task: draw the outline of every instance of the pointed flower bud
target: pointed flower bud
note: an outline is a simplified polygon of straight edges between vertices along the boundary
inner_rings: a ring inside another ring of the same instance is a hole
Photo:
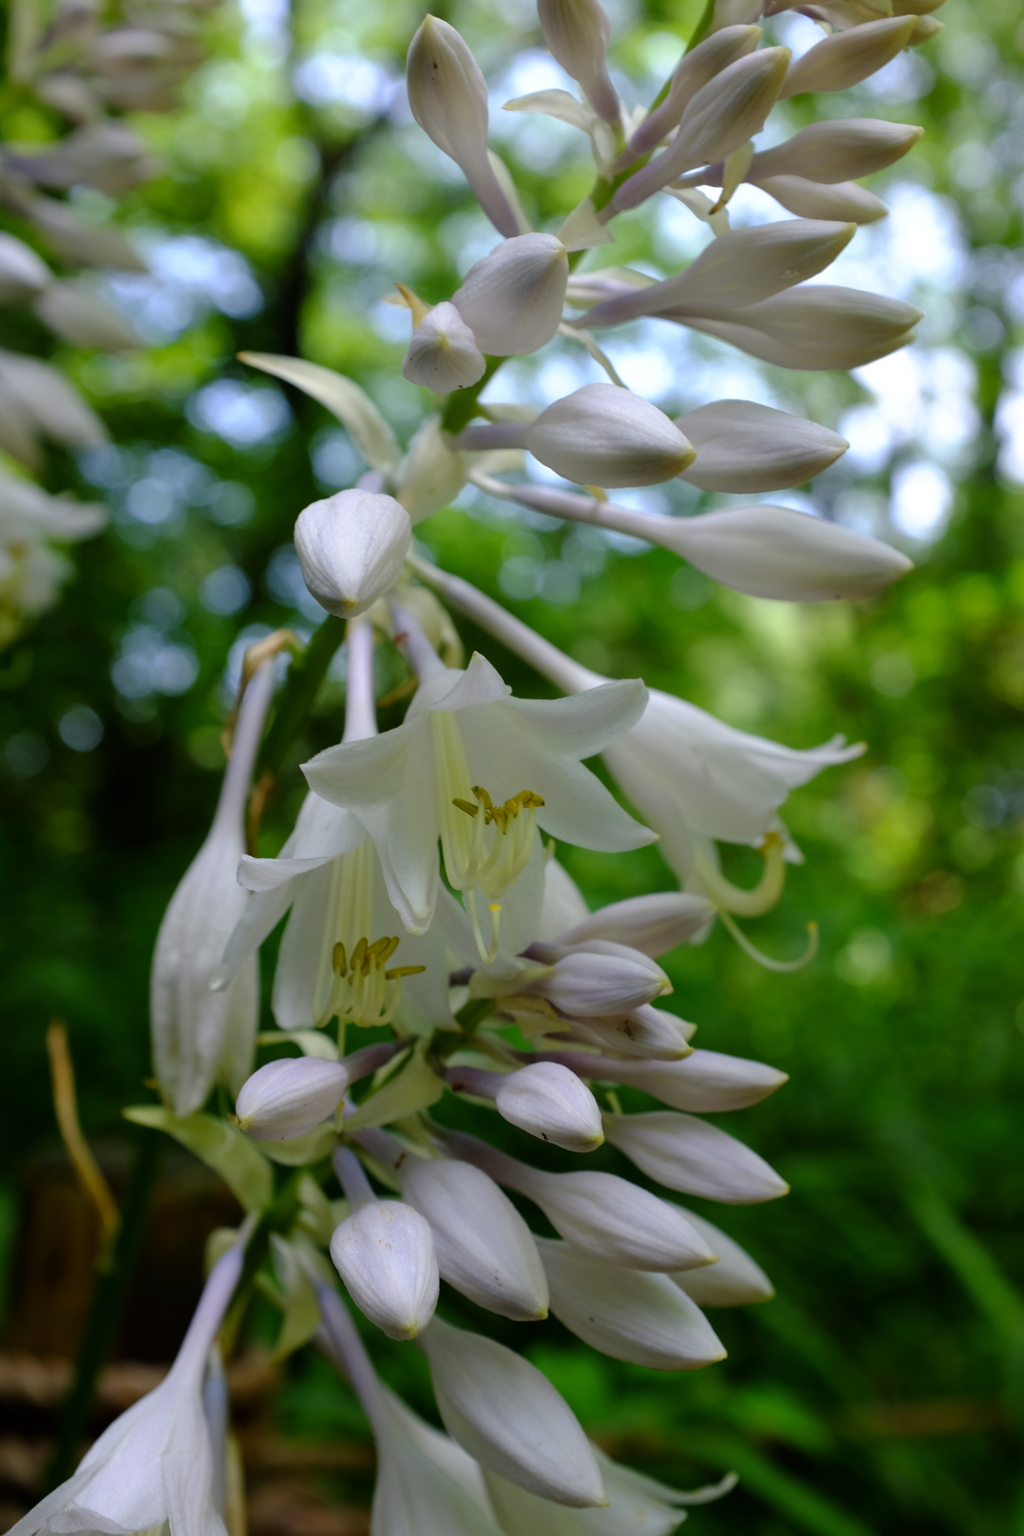
[[[295,522],[294,538],[305,584],[316,600],[330,613],[349,618],[363,612],[390,589],[398,579],[411,542],[411,525],[408,513],[392,496],[351,488],[307,506]]]
[[[283,1141],[303,1135],[335,1113],[343,1098],[349,1083],[348,1071],[342,1063],[314,1057],[274,1060],[259,1068],[243,1085],[236,1100],[236,1112],[240,1129],[254,1141]]]
[[[818,274],[836,258],[855,234],[856,225],[813,220],[786,220],[728,232],[715,240],[679,275],[619,295],[588,310],[586,328],[607,326],[669,310],[679,313],[730,306],[749,306]]]
[[[475,336],[453,303],[443,302],[431,309],[415,329],[402,366],[403,375],[409,382],[426,387],[441,395],[474,384],[483,376],[486,363]]]
[[[889,215],[887,205],[873,193],[851,181],[833,183],[825,185],[796,176],[781,175],[759,178],[757,184],[791,213],[803,218],[851,222],[861,225],[872,223]]]
[[[798,602],[818,602],[869,597],[913,569],[911,560],[891,546],[808,514],[781,507],[745,507],[681,520],[681,539],[673,546],[703,573],[729,587],[757,597]]]
[[[756,48],[761,36],[761,28],[751,25],[734,25],[721,28],[685,53],[673,73],[665,97],[640,124],[630,139],[630,152],[636,156],[652,152],[678,123],[684,110],[695,93],[736,60],[749,54]]]
[[[448,1131],[443,1140],[452,1154],[488,1172],[493,1178],[527,1197],[539,1206],[559,1234],[578,1249],[608,1263],[641,1270],[668,1271],[713,1262],[713,1253],[678,1207],[618,1176],[587,1170],[559,1175],[535,1169],[470,1136]]]
[[[574,1415],[548,1380],[523,1357],[488,1338],[454,1328],[436,1318],[420,1340],[428,1359],[438,1408],[447,1432],[485,1467],[538,1496],[569,1507],[590,1508],[605,1503],[601,1477],[586,1437]]]
[[[589,1017],[584,1025],[581,1021],[572,1020],[571,1029],[574,1036],[626,1056],[663,1061],[676,1061],[688,1056],[691,1050],[688,1041],[695,1030],[695,1026],[674,1015],[647,1004],[615,1016]]]
[[[587,916],[558,937],[558,943],[571,946],[594,939],[610,940],[631,947],[654,959],[683,943],[694,941],[705,934],[715,911],[705,898],[685,892],[670,891],[627,899],[601,908]]]
[[[547,1316],[548,1288],[533,1236],[518,1211],[488,1174],[466,1162],[449,1159],[427,1160],[406,1155],[396,1168],[404,1198],[431,1223],[440,1276],[475,1303],[495,1313],[519,1321],[531,1321]]]
[[[762,1100],[788,1080],[787,1075],[761,1063],[696,1048],[685,1059],[671,1062],[624,1060],[559,1051],[551,1054],[553,1058],[588,1080],[605,1080],[637,1087],[676,1109],[697,1112],[721,1112],[749,1106]]]
[[[599,1352],[656,1370],[687,1370],[699,1368],[725,1358],[726,1351],[699,1309],[667,1275],[618,1268],[574,1250],[570,1244],[546,1239],[537,1240],[550,1285],[552,1313],[570,1330]]]
[[[525,444],[538,460],[565,478],[581,484],[614,487],[639,486],[662,483],[678,475],[693,461],[694,451],[686,438],[662,411],[641,398],[618,386],[600,383],[587,385],[551,405],[527,428]]]
[[[783,100],[800,93],[846,90],[866,79],[887,64],[908,44],[917,24],[915,16],[893,16],[862,24],[828,36],[790,65],[780,96]]]
[[[519,234],[518,221],[496,177],[487,152],[488,112],[486,83],[471,51],[453,26],[429,15],[414,36],[407,59],[407,83],[410,107],[416,120],[433,141],[459,165],[482,207],[500,233],[510,238]]]
[[[562,316],[569,268],[567,250],[555,236],[532,232],[505,241],[471,268],[451,301],[485,353],[496,357],[532,353],[547,344],[554,336]]]
[[[698,456],[683,478],[705,490],[741,493],[784,489],[805,483],[831,465],[849,447],[844,438],[817,423],[748,401],[727,400],[705,405],[676,418],[677,424],[690,437]]]
[[[610,206],[613,212],[632,209],[694,167],[721,160],[759,133],[782,87],[791,54],[787,48],[766,48],[741,57],[713,77],[692,98],[682,116],[677,134],[666,150],[621,185]]]
[[[701,1307],[710,1306],[729,1307],[759,1303],[772,1299],[775,1293],[769,1277],[741,1246],[709,1221],[688,1211],[687,1216],[718,1257],[713,1265],[674,1273],[670,1279]]]
[[[606,1137],[650,1177],[669,1188],[727,1203],[757,1203],[786,1195],[789,1187],[756,1153],[720,1129],[689,1115],[664,1110],[634,1115],[605,1116]]]
[[[359,1309],[390,1337],[401,1341],[413,1338],[425,1328],[433,1316],[438,1297],[439,1279],[430,1225],[414,1208],[395,1200],[368,1201],[336,1228],[330,1243],[331,1258]]]
[[[495,1098],[496,1107],[505,1120],[531,1134],[571,1152],[587,1153],[596,1149],[604,1140],[600,1111],[594,1097],[575,1073],[553,1062],[535,1062],[502,1077]]]
[[[567,952],[559,946],[532,946],[530,957],[552,966],[551,971],[530,984],[525,990],[541,995],[562,1013],[570,1017],[605,1016],[638,1008],[672,989],[666,974],[651,958],[627,946],[604,940],[589,940]]]
[[[855,180],[887,168],[908,153],[924,132],[924,128],[872,119],[839,119],[811,124],[774,148],[755,154],[748,172],[748,179],[756,181],[763,176],[792,175],[823,183]]]
[[[702,312],[663,311],[662,316],[727,341],[759,359],[785,368],[813,370],[849,370],[879,359],[912,341],[922,312],[903,302],[868,292],[836,286],[815,284],[798,287],[750,306]]]
[[[619,99],[608,75],[606,62],[610,29],[607,15],[597,0],[538,0],[537,10],[546,45],[555,59],[572,78],[578,82],[594,111],[609,124],[617,125],[620,117]]]

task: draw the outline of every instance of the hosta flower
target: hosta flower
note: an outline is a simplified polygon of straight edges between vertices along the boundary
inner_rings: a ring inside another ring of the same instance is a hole
[[[532,233],[508,239],[471,268],[451,300],[484,353],[497,357],[536,351],[552,339],[561,320],[569,269],[567,253],[561,242],[552,235]]]
[[[224,1536],[225,1528],[215,1500],[215,1471],[211,1437],[203,1407],[203,1380],[209,1353],[242,1271],[243,1247],[235,1244],[215,1265],[171,1370],[159,1385],[114,1421],[92,1445],[74,1475],[49,1494],[11,1528],[12,1536],[72,1536],[76,1533],[112,1532],[124,1536],[167,1528],[171,1536]]]
[[[629,728],[644,709],[646,692],[640,683],[615,683],[582,699],[515,700],[493,667],[477,653],[464,672],[444,667],[411,619],[403,621],[421,681],[404,724],[382,735],[329,748],[303,767],[308,782],[317,795],[351,812],[376,847],[391,899],[409,932],[422,933],[431,923],[440,888],[436,847],[440,838],[447,881],[464,894],[480,933],[477,892],[494,908],[530,860],[537,825],[556,838],[604,851],[619,851],[651,842],[651,834],[629,817],[581,762]],[[481,937],[484,953],[493,946]]]
[[[353,1152],[341,1147],[334,1156],[334,1165],[352,1212],[334,1231],[330,1245],[331,1258],[359,1309],[391,1338],[407,1341],[420,1333],[432,1319],[438,1298],[439,1277],[430,1225],[415,1209],[401,1201],[376,1198]]]
[[[352,488],[306,506],[295,523],[294,538],[303,579],[311,595],[329,612],[349,619],[361,613],[393,587],[400,574],[412,538],[409,514],[393,497]]]
[[[409,382],[427,387],[437,393],[446,393],[476,383],[484,373],[486,362],[476,337],[453,303],[443,302],[429,311],[416,325],[402,368],[403,374]]]

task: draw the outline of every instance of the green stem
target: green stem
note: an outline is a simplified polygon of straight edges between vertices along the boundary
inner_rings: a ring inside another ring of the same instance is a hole
[[[126,1290],[134,1270],[145,1228],[150,1196],[160,1161],[163,1143],[159,1136],[147,1131],[140,1133],[125,1194],[118,1232],[109,1264],[97,1273],[77,1361],[73,1385],[62,1411],[53,1452],[45,1478],[47,1490],[64,1481],[73,1472],[79,1445],[84,1437],[94,1395],[96,1379],[111,1347]]]
[[[445,432],[455,434],[461,431],[477,413],[479,396],[506,359],[498,357],[489,357],[486,361],[485,373],[476,384],[453,392],[449,397],[442,418],[442,427]]]
[[[345,622],[334,615],[327,617],[313,635],[304,652],[292,662],[269,729],[263,744],[257,768],[257,776],[278,777],[284,766],[290,749],[305,721],[337,650],[344,640]]]

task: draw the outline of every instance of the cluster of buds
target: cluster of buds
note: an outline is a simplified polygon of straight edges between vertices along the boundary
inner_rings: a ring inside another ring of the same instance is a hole
[[[609,26],[597,0],[539,0],[547,46],[581,89],[511,102],[515,110],[553,112],[588,134],[598,169],[593,193],[551,234],[527,228],[508,171],[489,150],[486,82],[465,43],[448,23],[427,19],[409,49],[409,98],[416,121],[459,166],[502,241],[433,307],[403,287],[414,328],[403,375],[444,401],[403,451],[375,404],[350,380],[303,360],[256,355],[249,362],[304,389],[338,415],[370,467],[358,485],[303,510],[295,540],[309,590],[330,614],[347,617],[344,739],[302,766],[310,793],[278,858],[243,854],[242,810],[273,681],[266,662],[248,683],[214,827],[166,913],[153,966],[153,1048],[165,1107],[143,1111],[230,1176],[269,1234],[284,1354],[315,1336],[357,1392],[379,1443],[376,1536],[531,1536],[535,1529],[587,1536],[597,1508],[610,1535],[669,1530],[726,1484],[687,1496],[626,1471],[598,1452],[552,1384],[517,1351],[443,1320],[444,1286],[527,1331],[550,1312],[593,1349],[662,1371],[704,1368],[726,1353],[702,1309],[766,1301],[771,1282],[730,1236],[674,1196],[731,1204],[765,1203],[787,1193],[783,1178],[708,1117],[757,1103],[785,1081],[773,1067],[691,1046],[695,1027],[665,1005],[673,989],[662,957],[703,939],[717,916],[756,957],[739,922],[776,903],[796,851],[779,816],[789,791],[860,751],[838,738],[804,752],[729,727],[683,699],[588,671],[481,592],[414,552],[411,529],[470,482],[527,507],[664,544],[717,581],[763,598],[815,602],[873,594],[908,568],[898,552],[803,513],[746,505],[682,519],[648,517],[612,503],[606,491],[683,479],[706,491],[747,495],[803,484],[846,446],[825,427],[742,400],[713,401],[674,419],[622,386],[593,333],[643,315],[695,327],[782,366],[838,368],[882,356],[911,337],[917,311],[873,296],[811,282],[882,205],[855,182],[909,150],[917,130],[831,119],[763,152],[754,144],[775,102],[803,91],[846,89],[934,31],[930,1],[893,18],[842,0],[806,7],[826,35],[802,60],[762,41],[759,3],[715,5],[650,113],[624,111],[607,65]],[[200,1476],[185,1518],[169,1492],[125,1501],[104,1479],[116,1425],[75,1476],[15,1531],[143,1530],[169,1519],[172,1536],[218,1516]],[[583,254],[608,242],[613,217],[667,194],[710,226],[708,247],[686,270],[659,281],[624,269],[578,272]],[[503,358],[541,349],[557,335],[577,341],[608,375],[534,412],[490,398]],[[556,856],[556,844],[616,854],[656,841],[678,886],[593,910]],[[445,1435],[424,1424],[382,1386],[336,1287],[336,1273],[354,1306],[387,1337],[424,1350]],[[531,664],[561,696],[518,699],[480,653],[462,667],[452,609]],[[285,918],[270,1001],[278,1028],[259,1041],[300,1051],[252,1070],[257,1023],[256,950]],[[378,734],[373,657],[384,641],[405,657],[413,696],[402,724]],[[731,231],[728,204],[744,179],[764,187],[796,218]],[[716,850],[722,840],[759,850],[764,876],[748,890],[725,879]],[[464,1135],[433,1109],[446,1095],[494,1112],[494,1138]],[[231,1124],[200,1112],[216,1083],[237,1094]],[[519,480],[527,453],[570,484],[563,489]],[[640,820],[583,764],[600,753]],[[508,1191],[545,1216],[558,1238],[537,1235]],[[307,1171],[276,1200],[272,1162]],[[349,1030],[379,1031],[353,1049]],[[636,1091],[661,1107],[632,1110]],[[665,1195],[629,1178],[630,1164]]]
[[[141,345],[133,327],[75,269],[144,272],[146,264],[134,246],[113,225],[85,223],[62,193],[86,186],[115,199],[155,174],[157,166],[141,137],[116,114],[123,112],[166,112],[177,106],[179,87],[203,58],[198,29],[208,0],[117,7],[118,15],[105,19],[101,7],[65,0],[50,9],[28,0],[12,15],[8,51],[9,80],[19,97],[29,94],[56,128],[52,140],[37,146],[0,142],[0,205],[28,238],[0,232],[0,305],[28,307],[60,344],[114,353]],[[51,607],[72,567],[50,544],[87,536],[103,525],[91,515],[57,514],[30,516],[23,508],[45,500],[26,479],[8,487],[6,476],[0,497],[0,647],[10,641],[29,619]],[[0,449],[31,473],[41,471],[43,439],[71,448],[93,447],[107,440],[103,423],[61,371],[41,359],[3,349],[0,353]],[[34,531],[23,536],[20,524],[27,520]]]

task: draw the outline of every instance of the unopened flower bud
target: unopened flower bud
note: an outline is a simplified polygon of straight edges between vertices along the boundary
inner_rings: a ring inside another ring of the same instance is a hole
[[[749,401],[726,400],[703,406],[676,418],[677,425],[689,436],[698,456],[683,477],[706,490],[740,493],[777,490],[803,484],[830,466],[849,446],[844,438],[817,423]]]
[[[693,97],[684,111],[676,136],[665,151],[621,185],[610,206],[614,212],[633,208],[692,168],[723,159],[760,132],[782,86],[791,55],[787,48],[766,48],[741,57],[713,77]]]
[[[431,416],[424,421],[415,434],[395,473],[396,498],[406,510],[412,523],[416,523],[455,499],[465,482],[466,470],[465,461],[443,429],[439,416]]]
[[[343,1098],[349,1083],[348,1071],[342,1063],[313,1057],[272,1060],[247,1078],[237,1096],[236,1111],[240,1129],[253,1139],[260,1141],[284,1141],[303,1135],[334,1114]]]
[[[606,1138],[651,1178],[671,1189],[727,1203],[756,1203],[780,1197],[788,1192],[788,1185],[756,1153],[720,1129],[690,1115],[665,1110],[633,1115],[610,1115],[605,1117]]]
[[[505,1120],[531,1134],[571,1152],[586,1153],[595,1150],[604,1140],[600,1110],[592,1094],[574,1073],[554,1062],[535,1062],[502,1077],[495,1096],[496,1107]]]
[[[635,1269],[662,1271],[681,1269],[713,1262],[713,1253],[677,1205],[664,1201],[630,1181],[611,1174],[588,1170],[558,1175],[535,1169],[470,1136],[450,1131],[443,1138],[451,1153],[487,1171],[493,1178],[529,1198],[541,1208],[559,1234],[578,1249],[608,1263]]]
[[[0,303],[6,304],[20,302],[37,294],[51,281],[51,273],[40,257],[25,243],[9,233],[0,232]]]
[[[601,1477],[585,1434],[565,1402],[539,1370],[518,1354],[488,1338],[453,1327],[436,1318],[420,1340],[429,1363],[439,1413],[449,1434],[483,1466],[547,1500],[574,1508],[590,1508],[605,1503]]]
[[[800,93],[846,90],[872,75],[888,63],[908,44],[917,24],[917,17],[893,16],[855,26],[827,37],[790,65],[780,96],[783,100]]]
[[[754,154],[747,178],[757,182],[762,176],[793,175],[824,183],[854,180],[886,168],[905,156],[924,132],[924,128],[872,119],[838,119],[811,124],[774,148]]]
[[[898,550],[878,540],[859,535],[835,523],[781,506],[746,507],[680,520],[684,535],[675,547],[690,563],[714,580],[749,595],[783,601],[810,602],[859,599],[870,596],[912,570],[912,562]]]
[[[592,1347],[609,1356],[661,1371],[698,1369],[726,1357],[724,1348],[696,1304],[666,1275],[621,1269],[579,1252],[567,1243],[539,1238],[538,1244],[549,1280],[552,1312],[565,1326]]]
[[[676,1061],[690,1055],[689,1037],[695,1032],[695,1026],[674,1015],[647,1004],[618,1015],[602,1017],[589,1017],[584,1024],[574,1020],[571,1027],[575,1036],[627,1056],[664,1061]]]
[[[547,46],[554,58],[581,87],[594,111],[609,124],[617,125],[620,117],[619,101],[608,75],[606,62],[610,29],[607,15],[597,0],[538,0],[538,16]]]
[[[295,524],[294,539],[305,584],[316,600],[329,612],[348,619],[364,611],[389,590],[398,579],[411,542],[411,522],[405,509],[392,496],[351,488],[311,504],[301,512]]]
[[[838,256],[856,232],[855,224],[800,219],[780,221],[728,232],[713,241],[681,274],[620,295],[592,308],[585,319],[587,327],[603,327],[670,310],[676,313],[752,305],[818,274]]]
[[[684,892],[672,891],[630,898],[601,908],[582,919],[572,928],[558,936],[557,943],[570,946],[594,939],[604,939],[623,944],[655,958],[681,944],[693,941],[704,935],[714,916],[714,908],[704,897]]]
[[[672,76],[665,97],[640,124],[631,137],[630,152],[636,156],[652,152],[678,123],[688,103],[697,92],[729,65],[753,52],[761,36],[761,28],[751,25],[735,25],[721,28],[684,54]]]
[[[694,313],[663,312],[663,318],[678,319],[682,324],[729,342],[761,360],[790,369],[823,370],[849,370],[879,359],[912,341],[922,312],[901,301],[856,289],[812,283],[781,293],[753,306]]]
[[[637,1008],[672,990],[667,976],[651,958],[626,946],[603,940],[592,940],[567,952],[552,946],[533,946],[529,954],[543,963],[553,963],[551,971],[531,984],[528,990],[536,992],[569,1017],[605,1016]]]
[[[496,356],[532,353],[547,344],[553,337],[561,320],[569,271],[567,253],[560,240],[550,234],[530,233],[507,240],[471,267],[452,302],[485,354]]]
[[[701,1307],[730,1307],[760,1303],[772,1299],[775,1293],[769,1277],[740,1245],[710,1222],[688,1211],[687,1216],[717,1256],[717,1262],[708,1266],[672,1273],[671,1280]]]
[[[873,193],[851,181],[822,184],[799,176],[759,177],[757,184],[791,213],[803,218],[852,222],[862,226],[888,216],[888,206]]]
[[[460,166],[476,197],[493,224],[506,238],[519,234],[519,225],[489,161],[487,147],[488,120],[487,87],[482,73],[465,41],[450,24],[428,15],[413,39],[407,59],[407,83],[410,107],[414,117],[431,139]]]
[[[694,460],[694,451],[685,437],[663,412],[631,392],[612,384],[589,384],[549,406],[528,428],[525,435],[527,446],[537,459],[563,477],[581,484],[620,487],[658,484],[677,476]]]
[[[359,1309],[391,1338],[407,1341],[421,1332],[433,1317],[439,1290],[439,1278],[430,1225],[413,1207],[394,1200],[367,1202],[337,1227],[330,1243],[331,1258]]]
[[[762,1063],[697,1048],[684,1059],[668,1062],[617,1059],[559,1051],[552,1054],[554,1059],[587,1079],[615,1082],[639,1088],[675,1109],[700,1113],[734,1110],[760,1102],[787,1081],[787,1075]]]
[[[432,1230],[438,1266],[442,1278],[481,1307],[518,1321],[531,1321],[547,1316],[548,1287],[533,1237],[521,1215],[485,1171],[453,1159],[428,1160],[405,1155],[396,1170],[404,1198],[429,1221]]]
[[[403,376],[411,383],[429,388],[436,393],[447,393],[476,383],[485,371],[486,363],[475,336],[453,303],[443,302],[431,309],[414,331],[402,367]]]

